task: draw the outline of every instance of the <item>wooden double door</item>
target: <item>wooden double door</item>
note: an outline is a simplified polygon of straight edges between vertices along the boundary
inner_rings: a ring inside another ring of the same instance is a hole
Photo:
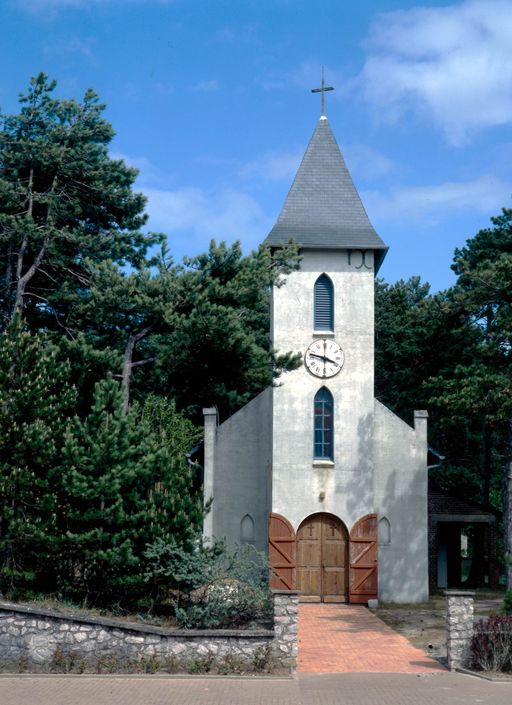
[[[341,520],[333,515],[326,513],[319,513],[310,516],[302,522],[297,532],[297,588],[302,595],[301,600],[307,601],[344,602],[348,601],[349,576],[349,538],[347,530]]]

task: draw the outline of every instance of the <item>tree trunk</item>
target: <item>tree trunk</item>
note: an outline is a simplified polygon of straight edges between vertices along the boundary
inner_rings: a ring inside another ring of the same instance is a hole
[[[17,254],[16,269],[16,291],[13,316],[18,313],[21,315],[23,307],[23,298],[26,286],[28,282],[22,274],[23,270],[25,254],[28,246],[28,238],[25,233]],[[33,202],[34,204],[33,191],[34,171],[31,167],[29,176],[27,200],[27,210],[26,214],[28,219],[32,219],[33,215]]]
[[[509,419],[509,425],[508,452],[506,462],[504,469],[503,496],[504,530],[505,571],[506,589],[512,591],[512,419]]]
[[[126,344],[124,357],[121,386],[123,394],[123,408],[126,414],[129,408],[130,388],[133,367],[151,361],[149,360],[142,361],[137,363],[133,363],[133,356],[136,344],[150,333],[153,328],[153,324],[143,329],[138,333],[130,335]]]
[[[9,314],[10,308],[10,303],[12,291],[11,292],[13,281],[13,246],[12,241],[9,241],[6,251],[5,283],[4,288],[4,292],[2,306],[2,318],[4,322],[4,326],[8,324],[10,316]]]
[[[44,257],[46,246],[46,242],[45,242],[35,258],[31,266],[23,276],[17,276],[16,289],[16,294],[13,315],[17,314],[22,315],[24,304],[24,296],[26,291],[26,287],[37,271]],[[26,241],[25,239],[18,257],[18,265],[20,265],[20,254],[22,258],[26,249]],[[17,270],[21,271],[21,266],[18,266]]]
[[[35,255],[33,263],[23,275],[24,260],[28,245],[28,237],[25,233],[18,253],[16,267],[16,292],[14,306],[13,315],[22,315],[24,304],[24,298],[27,286],[38,270],[45,255],[49,239],[49,235],[46,236],[39,252]],[[32,167],[30,170],[28,189],[28,199],[27,216],[31,221],[33,217],[34,203],[34,172]],[[50,197],[54,194],[57,183],[57,176],[55,176],[52,183],[52,186],[48,194]],[[50,206],[48,206],[47,219],[47,224],[52,224],[52,219],[50,213]]]
[[[484,418],[482,435],[483,447],[482,455],[481,478],[480,498],[481,502],[485,507],[489,507],[490,488],[491,466],[491,445],[492,439],[490,426],[487,418]]]

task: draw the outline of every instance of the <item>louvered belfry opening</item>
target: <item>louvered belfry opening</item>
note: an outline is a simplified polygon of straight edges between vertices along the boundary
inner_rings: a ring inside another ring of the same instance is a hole
[[[333,284],[331,280],[326,274],[322,274],[316,281],[314,289],[314,331],[334,331],[334,326]]]

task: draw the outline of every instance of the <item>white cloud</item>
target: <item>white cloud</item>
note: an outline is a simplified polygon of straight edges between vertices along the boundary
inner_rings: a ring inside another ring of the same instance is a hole
[[[217,41],[221,43],[246,42],[251,42],[255,40],[257,36],[257,26],[250,24],[244,25],[237,25],[236,28],[233,26],[226,26],[215,32],[214,36]]]
[[[138,169],[145,169],[152,168],[151,162],[147,157],[143,156],[138,157],[136,156],[131,156],[121,152],[114,152],[109,153],[110,158],[117,160],[121,160],[130,166],[134,167]]]
[[[512,3],[508,0],[466,0],[460,3],[439,7],[424,7],[380,14],[376,17],[366,43],[369,54],[359,78],[364,97],[372,105],[380,119],[396,121],[409,111],[420,112],[443,130],[452,144],[462,144],[478,129],[512,123]]]
[[[471,181],[461,182],[448,182],[438,185],[397,187],[386,193],[368,190],[361,192],[361,196],[373,221],[404,221],[409,218],[411,228],[434,225],[450,214],[456,215],[460,211],[488,214],[497,213],[510,198],[512,190],[512,184],[490,175],[484,175]]]
[[[291,180],[295,175],[299,166],[302,156],[302,152],[269,152],[261,157],[247,163],[240,167],[238,174],[243,178],[255,178],[272,181],[285,180]]]
[[[208,93],[215,92],[219,90],[220,86],[220,82],[214,79],[200,82],[190,88],[193,92]]]
[[[358,180],[370,180],[387,175],[396,170],[398,166],[397,163],[383,154],[365,145],[359,144],[344,147],[343,154],[346,160],[350,173]]]
[[[296,174],[303,156],[304,150],[288,152],[269,152],[251,161],[240,166],[237,173],[239,177],[246,179],[256,179],[266,181],[285,181],[291,183]],[[396,162],[370,147],[360,144],[353,144],[343,148],[343,153],[350,171],[357,180],[370,180],[385,176],[397,170],[398,166]]]
[[[114,151],[109,154],[110,158],[117,160],[121,160],[130,167],[136,168],[139,172],[137,189],[142,188],[141,184],[154,183],[164,177],[161,173],[147,157],[143,156],[135,156],[127,155],[123,153]]]
[[[157,94],[165,96],[169,96],[175,92],[175,87],[173,83],[162,81],[157,81],[154,85],[155,91],[156,89]]]
[[[271,224],[263,212],[258,202],[248,194],[232,189],[225,189],[209,192],[199,188],[186,187],[173,190],[146,188],[142,189],[148,199],[149,228],[166,232],[169,236],[170,245],[173,250],[177,242],[181,243],[185,251],[189,253],[199,248],[206,249],[211,238],[231,242],[240,239],[246,247],[253,248],[261,241],[270,228]]]
[[[93,48],[96,42],[93,38],[83,39],[77,37],[73,37],[68,39],[59,41],[55,41],[51,44],[44,44],[43,49],[44,53],[49,55],[54,54],[60,55],[69,54],[78,54],[88,59],[94,64],[98,64]]]

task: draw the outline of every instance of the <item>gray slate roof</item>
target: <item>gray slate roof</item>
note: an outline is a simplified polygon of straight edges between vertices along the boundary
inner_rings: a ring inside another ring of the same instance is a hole
[[[317,249],[370,249],[375,251],[377,270],[388,248],[377,234],[370,222],[363,205],[354,185],[327,119],[324,115],[318,123],[277,221],[264,242],[271,246],[282,246],[292,238],[302,247]]]

